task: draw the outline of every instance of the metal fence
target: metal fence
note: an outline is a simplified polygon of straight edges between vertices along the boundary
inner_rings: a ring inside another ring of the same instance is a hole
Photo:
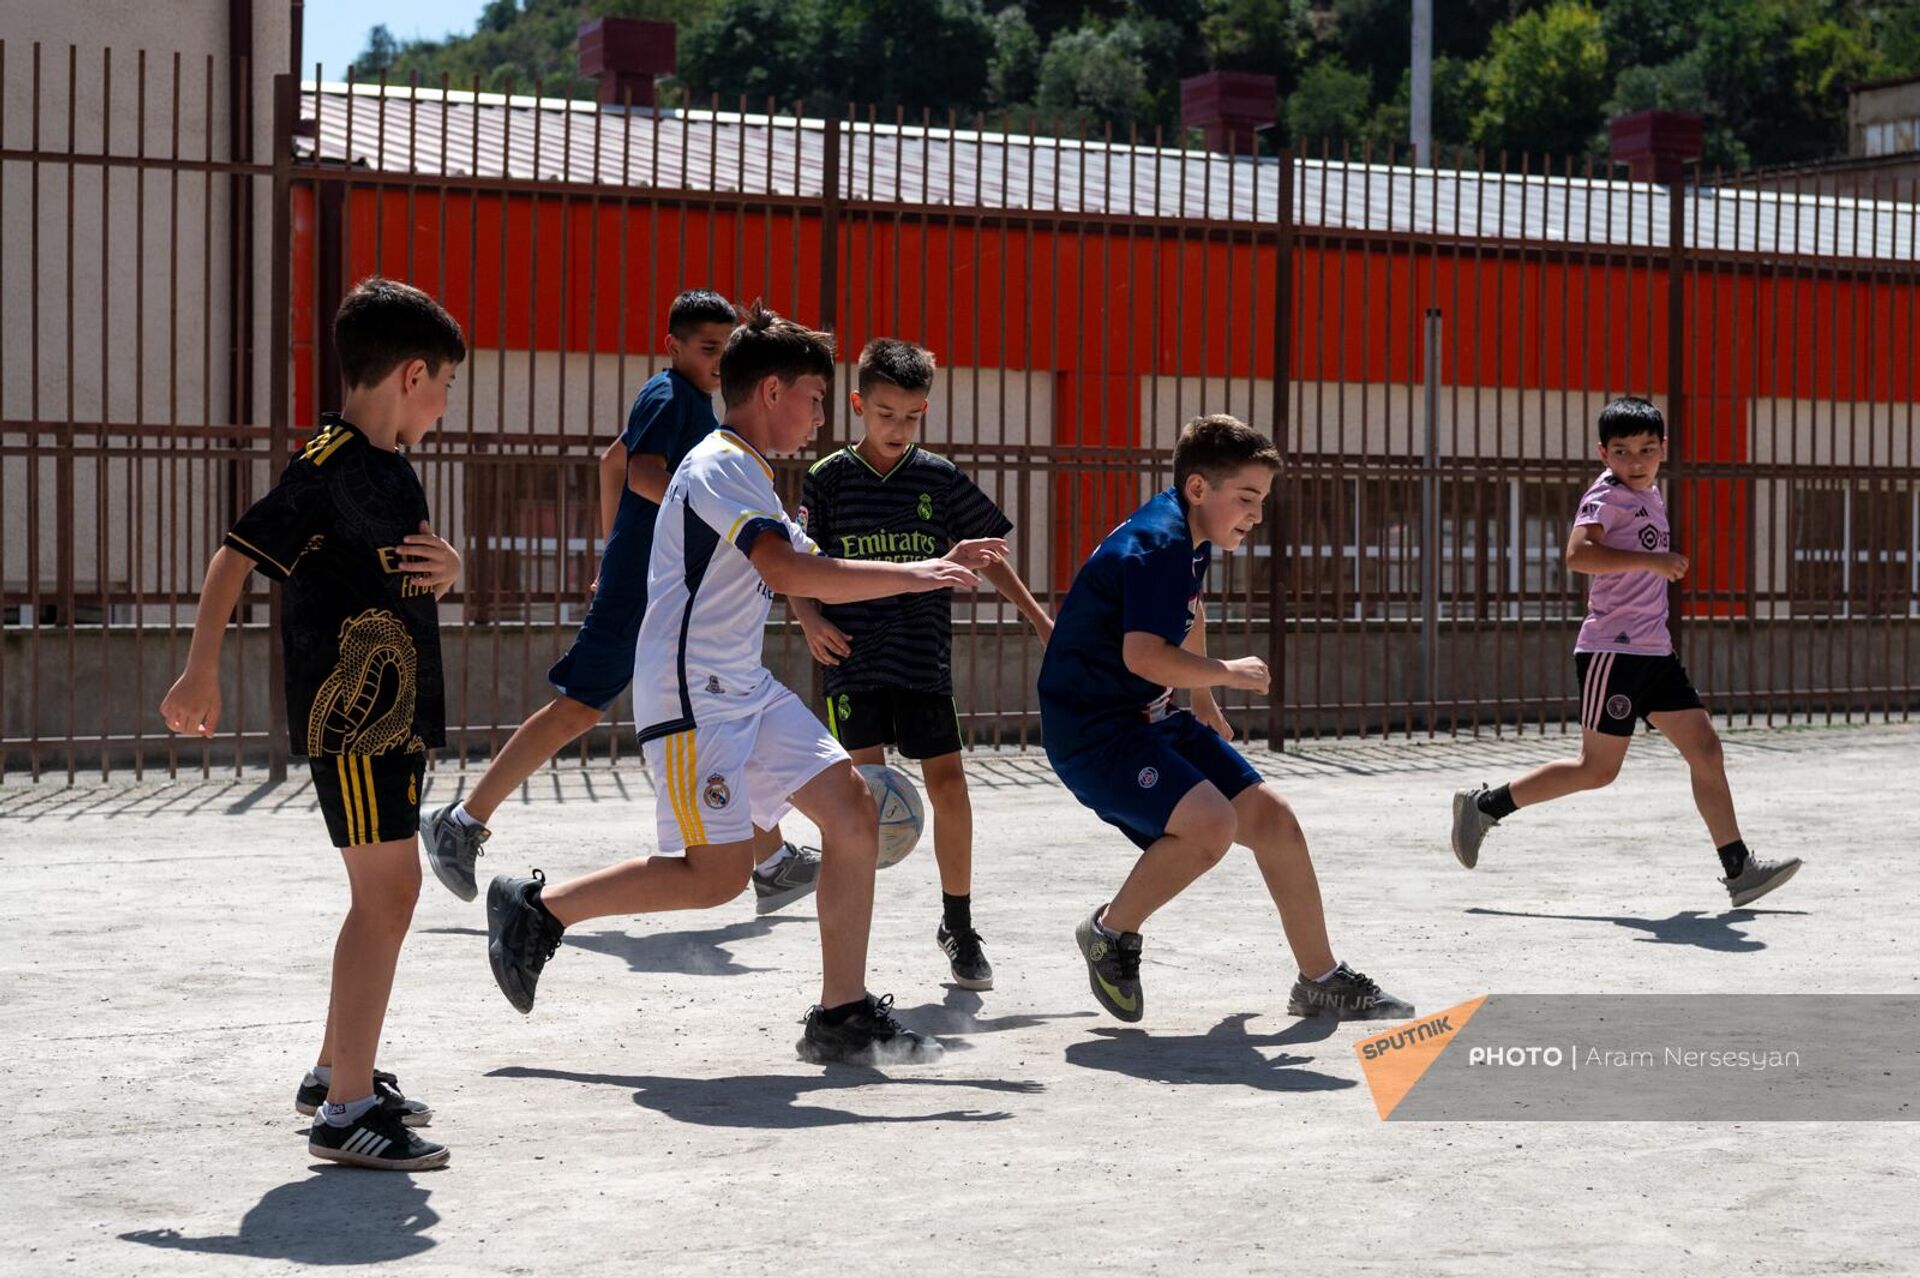
[[[1001,134],[960,119],[806,119],[768,105],[667,111],[405,86],[253,79],[243,65],[0,44],[0,678],[5,768],[32,776],[284,764],[273,595],[258,581],[229,633],[227,713],[214,743],[168,738],[153,708],[183,661],[200,571],[228,522],[270,483],[339,383],[326,332],[341,292],[370,271],[409,279],[444,299],[473,348],[445,422],[412,453],[440,529],[466,556],[466,577],[445,603],[450,758],[484,756],[549,694],[542,677],[582,616],[601,541],[594,463],[642,381],[662,366],[666,304],[683,287],[711,287],[834,330],[847,363],[877,334],[921,340],[942,363],[924,439],[975,477],[1014,519],[1017,567],[1051,607],[1097,540],[1167,478],[1179,425],[1199,412],[1234,412],[1271,433],[1288,461],[1256,544],[1215,564],[1214,650],[1267,656],[1273,694],[1224,698],[1234,719],[1275,743],[1329,733],[1565,731],[1573,709],[1570,650],[1585,591],[1560,562],[1575,499],[1597,473],[1592,421],[1613,394],[1650,393],[1666,410],[1673,445],[1663,484],[1692,573],[1672,596],[1679,645],[1711,705],[1729,719],[1909,717],[1920,698],[1920,458],[1914,412],[1920,208],[1912,181],[1844,198],[1803,172],[1775,191],[1705,172],[1674,188],[1627,182],[1604,165],[1473,154],[1418,171],[1393,154],[1201,151],[1184,136]],[[1011,609],[986,592],[956,603],[955,679],[968,740],[979,746],[1033,745],[1039,649]],[[768,662],[803,692],[812,685],[803,643],[776,611]],[[631,750],[624,704],[579,752]],[[817,451],[857,436],[842,394]],[[780,464],[789,498],[810,455]]]

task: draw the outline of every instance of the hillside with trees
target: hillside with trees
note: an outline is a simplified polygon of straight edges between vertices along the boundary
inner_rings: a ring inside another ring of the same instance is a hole
[[[1409,0],[787,0],[490,0],[471,35],[402,44],[376,26],[355,66],[356,75],[473,87],[593,96],[575,68],[576,30],[587,17],[614,15],[673,21],[679,29],[679,74],[661,93],[665,102],[772,100],[817,114],[844,111],[847,102],[944,119],[949,111],[998,126],[1070,133],[1177,127],[1180,78],[1215,69],[1259,71],[1277,77],[1280,135],[1316,146],[1403,145],[1408,132]],[[1700,112],[1707,121],[1707,165],[1762,165],[1821,158],[1845,151],[1848,86],[1920,73],[1920,4],[1789,0],[1436,0],[1433,125],[1441,155],[1455,150],[1605,155],[1605,121],[1617,114],[1656,107]]]

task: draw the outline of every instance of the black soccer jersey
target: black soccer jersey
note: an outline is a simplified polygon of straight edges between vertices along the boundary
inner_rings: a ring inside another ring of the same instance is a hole
[[[397,452],[379,448],[337,414],[325,414],[319,431],[288,466],[276,486],[244,513],[224,540],[254,561],[262,574],[285,585],[281,618],[289,731],[294,755],[376,755],[444,745],[444,702],[437,605],[431,589],[403,571],[397,547],[429,517],[425,494],[411,464]]]
[[[1004,536],[1013,525],[991,500],[948,459],[915,446],[884,476],[879,474],[850,445],[821,459],[806,474],[798,520],[825,554],[841,558],[904,562],[940,557],[959,540]],[[825,671],[825,688],[829,695],[888,687],[951,695],[951,591],[943,590],[823,607],[824,616],[848,635],[853,653]]]

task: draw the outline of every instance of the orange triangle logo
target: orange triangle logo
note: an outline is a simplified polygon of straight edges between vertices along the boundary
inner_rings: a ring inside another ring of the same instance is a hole
[[[1382,1120],[1386,1119],[1486,1000],[1483,996],[1358,1041],[1354,1046]]]

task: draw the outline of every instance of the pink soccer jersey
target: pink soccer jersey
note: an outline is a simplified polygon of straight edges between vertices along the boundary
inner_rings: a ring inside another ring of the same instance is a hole
[[[1667,624],[1667,580],[1651,570],[1592,575],[1589,585],[1589,609],[1576,641],[1576,652],[1610,652],[1665,656],[1673,651]],[[1651,553],[1669,550],[1670,532],[1663,500],[1656,486],[1637,493],[1610,471],[1604,471],[1582,497],[1574,524],[1599,527],[1599,543],[1612,549]]]

